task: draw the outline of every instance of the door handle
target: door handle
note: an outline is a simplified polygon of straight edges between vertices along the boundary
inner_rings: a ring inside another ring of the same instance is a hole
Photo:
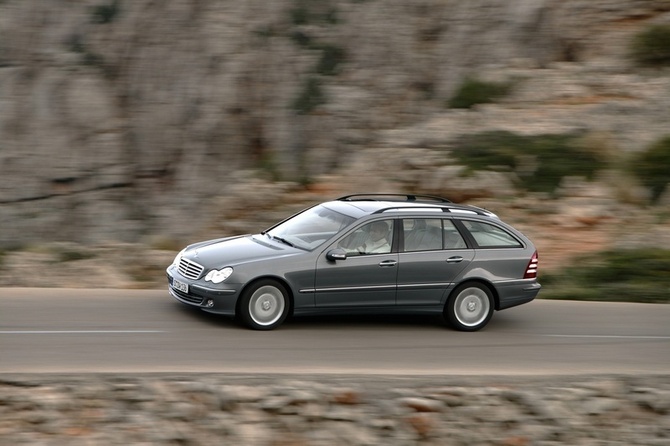
[[[460,256],[453,256],[455,257],[451,257],[446,260],[447,263],[459,263],[464,260],[464,258]]]
[[[380,268],[381,267],[391,267],[396,266],[397,262],[396,260],[386,260],[379,263]]]

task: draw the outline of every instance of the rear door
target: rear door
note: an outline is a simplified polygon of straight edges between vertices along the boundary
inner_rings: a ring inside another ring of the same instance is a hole
[[[397,306],[420,306],[441,305],[446,292],[452,285],[454,280],[470,263],[474,258],[474,250],[467,247],[463,238],[450,219],[434,218],[406,218],[401,220],[402,237],[403,241],[400,245],[398,275]]]

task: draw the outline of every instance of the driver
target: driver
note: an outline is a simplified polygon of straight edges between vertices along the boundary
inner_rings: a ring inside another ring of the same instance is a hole
[[[388,243],[387,236],[389,229],[388,224],[383,221],[372,222],[370,226],[368,237],[364,243],[356,249],[360,254],[386,253],[390,252],[391,248],[390,244]]]

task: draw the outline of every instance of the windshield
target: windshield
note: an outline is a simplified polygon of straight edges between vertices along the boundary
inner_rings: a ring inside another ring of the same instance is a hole
[[[350,225],[355,219],[327,208],[322,205],[318,205],[303,212],[281,223],[263,234],[289,245],[308,250],[314,249],[322,244],[346,227]]]

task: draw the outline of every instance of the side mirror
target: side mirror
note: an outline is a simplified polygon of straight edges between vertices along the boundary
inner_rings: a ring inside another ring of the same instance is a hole
[[[326,254],[326,258],[331,261],[344,260],[346,260],[347,256],[347,254],[345,250],[341,248],[331,250]]]

